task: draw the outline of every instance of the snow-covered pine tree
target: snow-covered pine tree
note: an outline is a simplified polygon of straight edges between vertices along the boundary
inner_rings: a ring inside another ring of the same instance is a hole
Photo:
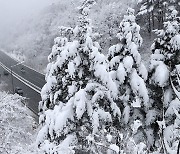
[[[69,56],[68,59],[64,59],[64,64],[62,67],[58,67],[57,64],[60,59],[61,62],[61,57],[63,56],[63,52],[66,48],[67,42],[68,44],[68,39],[65,37],[67,33],[67,31],[72,31],[72,29],[71,28],[63,27],[59,27],[60,37],[56,37],[54,40],[54,45],[53,45],[51,54],[48,57],[49,64],[47,66],[47,72],[45,78],[46,82],[47,82],[43,87],[41,92],[41,96],[42,100],[39,104],[40,118],[41,119],[43,120],[43,114],[46,110],[50,108],[53,109],[55,104],[57,104],[60,100],[60,99],[64,100],[66,98],[67,94],[67,92],[63,87],[62,79],[66,72],[65,70],[68,68],[67,63],[68,65],[68,60],[72,58],[70,54]],[[57,99],[58,101],[55,100]]]
[[[152,109],[149,110],[146,117],[147,117],[146,122],[150,129],[151,135],[149,135],[149,144],[155,148],[151,150],[161,150],[168,153],[176,153],[178,142],[180,136],[180,132],[177,128],[180,126],[180,122],[177,116],[175,111],[180,111],[180,104],[179,100],[175,94],[173,90],[172,85],[177,88],[176,86],[178,82],[177,77],[177,67],[180,63],[180,33],[179,35],[180,26],[177,20],[177,11],[173,10],[168,21],[164,23],[164,29],[154,31],[158,34],[159,38],[155,39],[152,48],[152,52],[149,69],[149,80],[151,92],[152,104]]]
[[[108,58],[112,77],[114,81],[115,81],[119,91],[118,94],[118,98],[115,100],[123,112],[122,121],[123,121],[121,127],[127,130],[125,134],[127,135],[129,133],[133,136],[135,141],[140,143],[143,139],[144,134],[141,130],[144,126],[145,111],[149,106],[148,104],[149,100],[148,93],[145,82],[147,78],[147,72],[146,68],[141,59],[141,56],[138,51],[142,43],[142,39],[139,33],[140,29],[140,26],[136,24],[135,19],[134,10],[130,8],[127,11],[127,15],[124,16],[124,18],[120,24],[120,31],[117,35],[121,43],[111,46],[109,49]]]
[[[94,0],[86,0],[79,9],[81,16],[79,19],[79,24],[73,31],[75,39],[71,42],[67,42],[66,38],[57,39],[58,43],[53,46],[52,54],[50,54],[49,59],[58,53],[53,62],[48,65],[48,71],[46,77],[47,82],[42,91],[42,101],[40,105],[42,112],[40,119],[42,125],[37,138],[37,143],[41,150],[48,154],[57,153],[72,153],[73,150],[96,153],[104,153],[108,150],[114,149],[118,152],[116,144],[117,140],[116,136],[118,132],[116,128],[121,117],[121,113],[119,108],[113,100],[112,95],[115,99],[117,96],[117,88],[110,75],[108,63],[105,56],[99,52],[99,45],[97,42],[93,42],[92,37],[92,29],[90,20],[88,18],[89,11],[91,7],[95,2]],[[47,101],[49,105],[47,107]],[[62,45],[58,45],[62,43]]]
[[[176,116],[176,120],[175,122],[176,126],[175,129],[176,127],[175,131],[173,130],[170,131],[174,131],[173,133],[177,135],[177,136],[176,140],[173,140],[175,147],[178,147],[175,149],[170,149],[171,152],[172,150],[178,154],[180,153],[180,134],[178,130],[179,129],[180,119],[180,115],[177,109],[174,107],[173,110]],[[174,92],[177,98],[176,102],[178,99],[180,103],[180,65],[178,65],[176,66],[177,76],[177,82],[175,86],[173,83],[171,79],[171,85]],[[169,147],[168,145],[165,146]],[[179,104],[178,101],[177,103]],[[179,138],[179,142],[178,140]]]

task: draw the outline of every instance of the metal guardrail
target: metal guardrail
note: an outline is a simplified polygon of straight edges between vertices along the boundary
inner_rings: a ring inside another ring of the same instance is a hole
[[[23,83],[27,86],[35,91],[40,94],[41,92],[41,88],[38,87],[32,83],[28,81],[19,75],[14,72],[13,71],[12,75],[17,79]],[[38,113],[33,110],[33,109],[28,106],[28,103],[26,103],[27,99],[26,100],[24,99],[25,100],[21,102],[25,105],[26,105],[27,108],[37,117],[38,117]],[[11,71],[10,69],[0,62],[0,66],[4,69],[11,74]]]
[[[22,77],[13,71],[12,70],[12,75],[20,81],[35,91],[40,94],[41,92],[41,88],[35,85]],[[3,64],[0,62],[0,66],[2,67],[11,74],[11,70]]]

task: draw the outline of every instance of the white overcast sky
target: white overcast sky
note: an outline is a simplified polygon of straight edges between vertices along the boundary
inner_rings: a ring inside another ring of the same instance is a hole
[[[43,8],[58,0],[0,0],[0,27],[4,26],[5,25],[10,24],[14,22],[17,22],[21,20],[26,17],[30,16],[30,15],[38,13]]]

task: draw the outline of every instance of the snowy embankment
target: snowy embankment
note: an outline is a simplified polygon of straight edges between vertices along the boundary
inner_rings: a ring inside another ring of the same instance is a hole
[[[33,143],[35,141],[35,137],[36,131],[35,129],[37,124],[36,124],[34,119],[30,116],[30,112],[28,108],[27,108],[23,105],[23,101],[26,99],[16,94],[14,95],[3,92],[0,91],[0,141],[0,153],[3,154],[7,153],[14,154],[16,153],[21,154],[29,154],[38,153],[34,150],[36,149]]]
[[[1,48],[0,50],[7,54],[9,56],[13,59],[17,61],[25,61],[26,57],[24,55],[18,51],[14,50],[11,52],[10,53]]]

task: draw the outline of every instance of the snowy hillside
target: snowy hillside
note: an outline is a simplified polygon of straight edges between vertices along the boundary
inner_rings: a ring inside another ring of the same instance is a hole
[[[27,64],[35,69],[44,73],[44,69],[48,62],[47,57],[51,51],[51,47],[53,44],[53,38],[59,35],[58,28],[61,25],[70,27],[74,27],[78,20],[78,6],[81,4],[82,0],[67,0],[65,1],[60,1],[49,6],[42,11],[39,15],[34,16],[30,19],[28,18],[19,23],[15,24],[9,28],[10,32],[6,34],[2,35],[3,37],[0,36],[0,46],[4,48],[8,52],[11,54],[19,55],[19,57],[25,56],[26,65]],[[123,1],[115,0],[110,0],[104,1],[100,0],[96,6],[92,10],[90,17],[95,20],[92,21],[93,25],[93,29],[101,35],[99,41],[103,48],[107,48],[111,44],[116,43],[117,39],[113,35],[117,32],[120,20],[121,20],[126,10],[130,6],[134,6],[135,1],[129,0],[121,0]],[[105,49],[104,52],[109,52]]]
[[[36,129],[37,125],[33,118],[30,115],[30,111],[21,103],[26,101],[23,98],[16,94],[14,95],[3,92],[0,92],[0,143],[0,153],[3,154],[9,153],[12,154],[18,153],[19,154],[29,154],[36,153],[35,150],[35,146],[32,144],[35,138]]]

